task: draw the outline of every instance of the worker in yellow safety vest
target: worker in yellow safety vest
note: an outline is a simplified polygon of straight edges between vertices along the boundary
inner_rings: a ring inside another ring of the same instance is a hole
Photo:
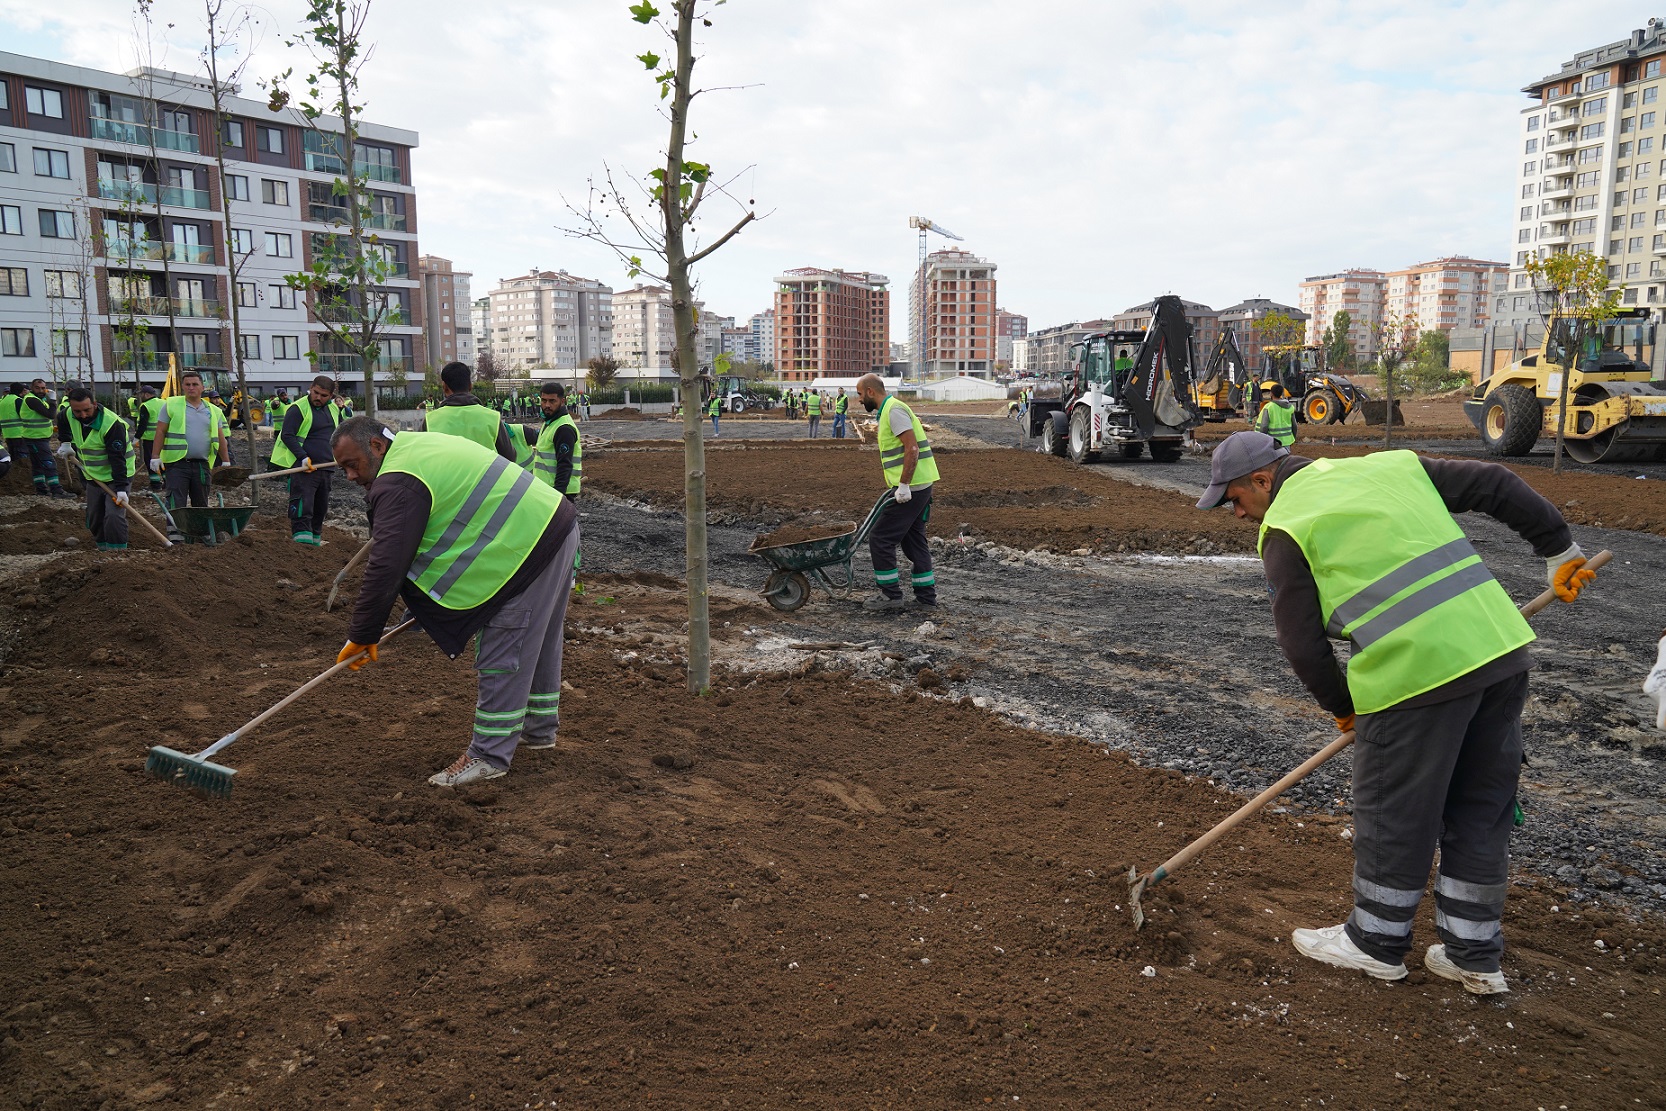
[[[112,551],[126,550],[129,538],[127,515],[130,502],[130,482],[138,469],[130,427],[114,411],[100,404],[89,390],[78,387],[67,391],[68,405],[57,421],[60,460],[74,455],[87,479],[85,523],[99,550]]]
[[[427,412],[419,425],[419,430],[438,432],[464,438],[496,452],[507,460],[516,461],[518,453],[500,412],[480,401],[471,391],[471,371],[465,363],[453,362],[443,367],[440,376],[443,401],[439,406]]]
[[[1283,447],[1290,447],[1295,441],[1295,409],[1285,397],[1285,388],[1279,384],[1271,386],[1271,396],[1256,419],[1255,430],[1270,436]]]

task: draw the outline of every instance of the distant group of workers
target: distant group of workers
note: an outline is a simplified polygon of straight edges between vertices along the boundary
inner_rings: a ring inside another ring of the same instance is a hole
[[[831,434],[833,438],[846,438],[848,433],[848,412],[850,399],[844,388],[838,388],[836,392],[818,391],[807,388],[787,389],[781,396],[784,414],[787,420],[807,419],[809,438],[819,438],[823,416],[832,413],[833,421]],[[720,419],[727,401],[721,391],[715,391],[706,403],[706,411],[712,422],[713,436],[720,435]]]
[[[507,420],[535,419],[542,413],[542,394],[529,389],[505,394],[495,394],[482,401],[483,405],[497,412]],[[589,392],[581,388],[573,390],[568,400],[569,413],[574,421],[582,421],[590,419],[591,401]],[[437,402],[431,399],[422,402],[422,409],[426,412],[444,403],[450,395],[442,380],[440,398]]]

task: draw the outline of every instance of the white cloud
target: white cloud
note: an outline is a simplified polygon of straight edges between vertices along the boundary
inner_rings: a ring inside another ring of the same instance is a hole
[[[1301,277],[1352,265],[1397,266],[1449,252],[1508,258],[1522,84],[1557,69],[1572,51],[1621,38],[1646,18],[1630,5],[1598,0],[1571,9],[1562,1],[1406,2],[1393,7],[1335,2],[1184,0],[1160,5],[1078,0],[844,0],[836,5],[734,0],[715,11],[697,72],[701,85],[753,85],[696,101],[694,155],[725,174],[751,167],[736,187],[771,215],[710,258],[701,271],[703,294],[716,311],[743,316],[768,306],[773,275],[802,264],[878,270],[894,278],[893,333],[906,331],[905,286],[916,256],[908,215],[927,215],[966,237],[965,246],[999,263],[1002,303],[1041,326],[1104,314],[1168,290],[1219,306],[1256,294],[1293,301]],[[369,29],[378,49],[365,74],[369,118],[422,133],[416,164],[421,247],[474,271],[477,291],[536,264],[628,284],[605,250],[562,237],[562,194],[578,199],[604,163],[641,175],[657,161],[666,130],[652,82],[632,55],[667,49],[656,33],[629,20],[623,0],[511,0],[465,6],[428,0],[376,0]],[[133,64],[130,5],[122,0],[0,0],[0,36],[66,61],[112,70]],[[195,64],[201,12],[187,0],[156,0],[156,22],[170,44],[157,61],[185,70]],[[298,0],[276,0],[251,76],[306,63],[280,41],[300,28]]]

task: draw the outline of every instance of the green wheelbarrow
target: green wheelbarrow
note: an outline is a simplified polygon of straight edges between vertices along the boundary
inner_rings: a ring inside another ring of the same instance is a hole
[[[834,599],[847,595],[854,584],[852,563],[856,552],[867,540],[887,506],[893,502],[893,492],[887,489],[878,499],[860,526],[849,523],[828,525],[827,534],[784,544],[765,544],[766,536],[755,540],[749,551],[775,566],[761,592],[772,607],[784,612],[794,612],[809,600],[812,580]]]
[[[255,506],[224,506],[223,497],[216,494],[219,505],[206,507],[182,507],[170,510],[162,497],[152,491],[151,496],[158,504],[173,531],[184,537],[187,542],[212,546],[234,539],[247,528]]]

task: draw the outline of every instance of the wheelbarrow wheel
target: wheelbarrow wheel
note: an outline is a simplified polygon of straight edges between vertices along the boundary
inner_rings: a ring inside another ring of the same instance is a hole
[[[802,607],[810,596],[810,584],[803,573],[778,570],[771,574],[765,585],[764,593],[770,605],[781,612],[792,612]]]

